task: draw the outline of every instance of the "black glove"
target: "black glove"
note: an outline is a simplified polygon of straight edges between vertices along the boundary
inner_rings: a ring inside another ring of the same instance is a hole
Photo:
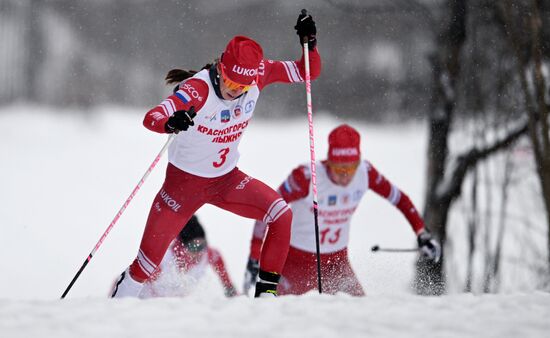
[[[417,239],[419,250],[422,256],[426,259],[435,262],[433,263],[438,263],[441,257],[441,247],[439,243],[434,239],[430,233],[426,231],[423,231],[418,235]]]
[[[311,52],[315,47],[317,42],[316,37],[316,27],[315,23],[312,18],[311,15],[307,14],[306,10],[302,10],[302,12],[299,16],[297,20],[296,26],[294,27],[296,30],[300,40],[300,44],[302,45],[304,41],[304,37],[307,37],[308,44],[308,48]]]
[[[238,293],[234,287],[228,287],[224,288],[224,293],[226,297],[234,297],[238,295]]]
[[[243,291],[243,293],[247,296],[250,289],[255,286],[257,277],[259,272],[259,263],[256,259],[249,258],[246,268],[244,280]]]
[[[196,115],[194,105],[188,111],[184,110],[178,110],[171,116],[169,118],[165,125],[165,131],[168,133],[176,133],[176,134],[180,131],[186,131],[189,127],[194,125],[193,119]]]

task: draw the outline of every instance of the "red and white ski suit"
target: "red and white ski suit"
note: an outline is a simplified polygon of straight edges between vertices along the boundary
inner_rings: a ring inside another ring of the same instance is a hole
[[[163,259],[160,265],[160,270],[147,280],[139,296],[140,298],[163,297],[179,297],[188,295],[195,289],[200,281],[204,276],[210,266],[219,278],[225,291],[236,290],[225,267],[225,264],[219,251],[209,246],[203,251],[196,253],[189,253],[181,242],[177,239],[172,242]]]
[[[169,150],[169,162],[164,183],[151,208],[137,257],[130,267],[130,273],[134,280],[142,283],[156,271],[170,243],[195,212],[204,204],[211,204],[244,217],[260,220],[270,224],[264,243],[260,260],[262,270],[281,274],[288,250],[292,214],[286,203],[277,192],[260,181],[244,173],[236,167],[239,156],[238,147],[240,140],[252,117],[260,91],[270,84],[278,82],[283,83],[302,82],[305,76],[304,56],[299,61],[284,61],[262,60],[259,69],[258,85],[234,100],[224,100],[215,93],[214,79],[208,70],[203,70],[179,84],[178,90],[148,112],[143,120],[146,128],[159,133],[165,133],[165,123],[176,110],[188,110],[193,106],[197,114],[194,119],[195,125],[177,135]],[[316,78],[322,69],[320,57],[316,49],[309,53],[312,79]]]
[[[336,185],[330,180],[325,162],[317,163],[318,215],[323,291],[330,294],[342,292],[357,296],[364,296],[364,291],[349,262],[347,251],[351,218],[364,194],[371,190],[386,199],[401,211],[417,234],[424,229],[424,224],[416,209],[406,194],[401,191],[376,170],[374,166],[367,161],[362,161],[350,183],[346,186]],[[278,295],[293,294],[298,295],[317,288],[316,246],[313,219],[312,190],[310,186],[310,173],[309,166],[303,165],[296,168],[279,188],[279,191],[287,203],[290,203],[293,214],[290,249],[282,274],[281,282],[278,287]],[[264,223],[256,222],[251,243],[250,257],[258,260],[266,228]]]

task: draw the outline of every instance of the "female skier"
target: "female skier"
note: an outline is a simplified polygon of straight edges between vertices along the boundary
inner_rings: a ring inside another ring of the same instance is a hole
[[[297,61],[276,61],[264,59],[262,49],[258,43],[246,36],[235,36],[228,44],[218,60],[195,73],[178,70],[171,70],[167,76],[167,83],[179,82],[174,93],[147,113],[144,120],[145,127],[157,133],[178,133],[170,147],[165,181],[152,205],[136,259],[120,276],[112,297],[135,297],[140,293],[144,282],[156,272],[168,246],[195,212],[206,203],[211,204],[244,217],[260,220],[269,225],[259,262],[259,279],[256,285],[255,297],[276,296],[276,289],[289,247],[292,213],[284,200],[276,191],[237,168],[239,156],[238,145],[252,117],[260,92],[272,83],[291,83],[305,81],[305,63],[304,56]],[[301,43],[307,38],[312,79],[318,78],[321,70],[321,61],[316,46],[316,27],[311,15],[300,14],[295,27]]]

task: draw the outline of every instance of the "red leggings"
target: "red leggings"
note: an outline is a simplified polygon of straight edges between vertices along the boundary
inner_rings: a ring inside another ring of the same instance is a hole
[[[277,192],[260,181],[248,176],[237,168],[222,176],[213,178],[208,178],[196,176],[183,171],[168,163],[165,182],[153,202],[148,218],[137,257],[130,267],[130,273],[135,280],[143,282],[156,271],[170,243],[174,239],[194,213],[204,204],[211,204],[244,217],[264,221],[270,225],[262,249],[260,266],[263,271],[281,273],[288,252],[290,237],[290,227],[292,219],[292,214],[290,208]]]
[[[316,254],[290,247],[287,259],[283,269],[281,282],[278,287],[278,295],[300,295],[312,290],[318,290],[318,284]],[[328,254],[321,254],[321,280],[323,293],[332,294],[339,292],[343,292],[355,296],[364,296],[365,294],[362,287],[350,265],[347,254],[347,248],[343,250]]]

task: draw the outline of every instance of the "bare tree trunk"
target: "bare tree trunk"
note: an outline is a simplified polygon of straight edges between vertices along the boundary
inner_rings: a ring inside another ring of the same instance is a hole
[[[438,193],[438,188],[444,179],[446,162],[448,154],[448,140],[456,103],[456,84],[460,71],[459,54],[466,38],[466,0],[451,0],[448,2],[450,9],[449,22],[441,35],[436,52],[432,57],[433,77],[433,94],[429,117],[429,133],[428,156],[426,204],[424,212],[424,218],[427,227],[441,242],[443,247],[446,239],[446,229],[448,213],[450,206],[451,200],[441,198]],[[445,279],[443,273],[443,266],[444,258],[437,264],[420,259],[417,264],[417,271],[414,284],[417,294],[442,294],[445,290]]]
[[[507,0],[502,5],[501,12],[504,29],[515,52],[518,65],[518,75],[524,95],[524,101],[529,119],[529,134],[535,157],[537,171],[543,195],[543,201],[545,206],[547,227],[547,244],[548,250],[547,257],[548,267],[550,272],[550,145],[549,124],[548,120],[549,114],[548,104],[545,100],[545,81],[542,71],[541,28],[541,18],[540,14],[542,6],[542,0],[531,0],[531,5],[522,12],[520,6],[513,1]],[[532,91],[527,80],[532,80],[533,86]],[[525,45],[531,48],[526,56]],[[526,39],[522,33],[526,31]],[[515,14],[514,9],[520,12]]]
[[[504,172],[504,179],[501,192],[502,196],[499,219],[499,225],[495,252],[493,256],[491,274],[492,280],[487,287],[485,292],[498,292],[500,285],[499,271],[502,258],[502,252],[504,236],[506,230],[508,195],[513,168],[513,163],[508,153],[506,160],[505,161]]]
[[[472,212],[470,215],[470,219],[468,223],[468,241],[469,245],[467,265],[467,270],[466,281],[464,289],[465,292],[472,292],[473,272],[473,260],[476,247],[475,242],[477,232],[478,220],[477,204],[478,182],[478,171],[476,167],[474,170],[473,177],[471,197],[472,203]]]
[[[486,189],[485,197],[486,213],[485,212],[484,226],[483,243],[485,243],[483,250],[484,259],[485,267],[483,279],[483,284],[485,284],[481,287],[485,290],[485,286],[488,279],[490,269],[492,260],[491,247],[490,245],[492,236],[492,212],[490,207],[494,198],[492,189]],[[490,162],[485,167],[485,181],[488,185],[492,184],[491,178],[494,176],[491,169]]]
[[[545,100],[545,80],[542,71],[541,32],[541,22],[540,9],[542,6],[542,0],[532,0],[532,8],[533,14],[530,19],[532,50],[534,61],[534,78],[536,102],[536,111],[529,118],[535,122],[529,127],[533,129],[530,133],[533,146],[538,150],[535,152],[537,165],[537,170],[542,189],[547,219],[548,232],[547,236],[548,256],[548,266],[550,272],[550,138],[548,116],[549,118],[548,104]]]

